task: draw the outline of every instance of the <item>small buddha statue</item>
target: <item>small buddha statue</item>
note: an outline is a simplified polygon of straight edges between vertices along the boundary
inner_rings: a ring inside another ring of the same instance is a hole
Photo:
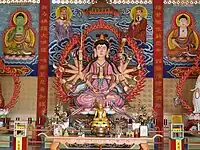
[[[96,110],[95,115],[93,121],[108,121],[106,114],[106,112],[103,108],[103,104],[101,103],[98,104],[98,109]]]
[[[106,111],[103,109],[103,105],[102,103],[98,103],[98,107],[95,113],[95,115],[92,122],[91,123],[91,129],[94,134],[95,132],[97,136],[105,136],[106,132],[109,130],[110,126],[109,121],[106,115]]]

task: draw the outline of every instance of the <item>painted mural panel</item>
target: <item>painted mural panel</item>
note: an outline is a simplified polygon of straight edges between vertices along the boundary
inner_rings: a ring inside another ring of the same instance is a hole
[[[152,67],[153,57],[153,50],[152,37],[153,33],[152,26],[152,5],[112,5],[113,7],[112,14],[108,11],[103,14],[105,15],[99,14],[91,13],[92,5],[85,4],[83,5],[79,4],[79,5],[70,4],[66,5],[59,5],[53,4],[51,9],[50,24],[50,37],[49,52],[50,54],[49,59],[50,67],[53,71],[48,75],[53,75],[54,71],[52,67],[53,63],[58,63],[62,51],[67,43],[69,43],[73,35],[77,35],[81,36],[84,30],[92,25],[92,24],[97,23],[100,18],[101,18],[107,23],[112,25],[121,31],[123,35],[127,35],[131,37],[138,47],[141,48],[145,56],[145,60],[147,71],[147,76],[152,78],[152,73],[153,65]],[[117,55],[120,43],[116,36],[112,32],[108,30],[102,29],[104,30],[95,30],[88,35],[84,42],[85,49],[83,55],[86,64],[91,60],[94,54],[93,45],[96,39],[96,35],[102,32],[108,35],[108,40],[110,43],[110,47],[109,56],[116,61],[118,56]],[[126,45],[124,57],[133,57],[128,64],[134,66],[138,65],[135,57],[130,47]],[[69,60],[76,56],[78,48],[76,46],[69,55]]]
[[[165,36],[164,51],[164,64],[165,70],[164,74],[166,78],[177,78],[182,76],[185,71],[190,67],[194,65],[194,61],[199,55],[200,51],[199,50],[199,33],[200,29],[198,23],[199,25],[198,19],[199,21],[199,13],[200,9],[199,9],[198,5],[188,5],[177,7],[174,6],[176,5],[165,5],[164,10],[164,32]],[[195,72],[190,76],[196,76]]]
[[[153,67],[152,63],[153,61],[153,50],[152,37],[153,33],[152,24],[152,5],[135,5],[137,4],[129,5],[128,4],[122,5],[112,5],[115,10],[114,14],[105,13],[105,15],[99,14],[88,14],[91,5],[87,4],[69,4],[64,5],[52,4],[51,10],[51,14],[48,19],[50,19],[49,32],[50,36],[49,47],[49,76],[54,75],[53,63],[57,63],[64,47],[69,42],[73,35],[80,35],[85,28],[96,22],[101,18],[108,23],[112,24],[125,34],[130,36],[140,49],[141,47],[145,57],[147,73],[147,77],[152,77],[153,75],[152,71]],[[1,18],[2,22],[0,26],[0,31],[3,38],[0,44],[2,50],[0,54],[4,62],[10,65],[14,65],[17,73],[21,75],[30,76],[37,76],[38,49],[39,19],[39,4],[25,4],[21,5],[17,4],[2,4],[1,11],[2,13]],[[86,38],[85,44],[87,47],[86,55],[91,57],[92,53],[92,44],[95,40],[95,35],[101,31],[94,31]],[[113,41],[110,50],[110,56],[116,56],[119,43],[117,41],[115,36],[109,31],[104,31],[109,36],[109,40]],[[137,64],[133,53],[133,59],[128,63],[136,66]],[[127,47],[130,53],[130,47]]]
[[[30,24],[31,17],[29,12],[28,11],[20,10],[15,10],[17,11],[12,14],[11,13],[10,23],[9,27],[5,30],[3,41],[4,41],[3,46],[3,54],[5,58],[5,59],[16,60],[24,59],[24,60],[28,59],[32,59],[31,55],[35,56],[35,42],[36,36]]]
[[[1,15],[0,18],[1,22],[0,27],[1,36],[2,36],[0,44],[1,49],[0,54],[5,64],[8,64],[12,66],[17,75],[18,74],[24,76],[33,75],[37,75],[37,70],[38,38],[39,16],[39,4],[26,4],[22,5],[14,4],[11,5],[7,4],[2,4],[1,7],[0,11]]]

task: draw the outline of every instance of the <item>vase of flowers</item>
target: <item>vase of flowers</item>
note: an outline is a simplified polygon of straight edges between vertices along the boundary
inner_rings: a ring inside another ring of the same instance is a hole
[[[146,107],[146,105],[143,105],[139,107],[138,108],[136,115],[135,120],[136,123],[140,123],[142,125],[147,125],[152,122],[153,118],[154,118],[154,114],[152,113],[147,112]]]
[[[54,124],[54,128],[53,133],[54,136],[62,136],[63,134],[63,130],[61,126],[57,124]]]
[[[59,136],[66,135],[68,134],[67,129],[69,126],[69,118],[67,114],[67,112],[64,112],[61,105],[59,104],[55,106],[54,112],[54,116],[50,118],[49,119],[46,115],[45,117],[47,118],[46,122],[47,121],[45,124],[47,125],[45,126],[49,125],[49,124],[54,126],[54,133],[53,131],[54,136]]]
[[[146,105],[140,105],[139,103],[139,107],[136,107],[136,113],[134,117],[134,121],[135,123],[133,124],[137,124],[139,128],[140,132],[140,136],[148,136],[148,125],[153,122],[151,121],[154,119],[154,115],[153,111],[152,113],[147,112]]]

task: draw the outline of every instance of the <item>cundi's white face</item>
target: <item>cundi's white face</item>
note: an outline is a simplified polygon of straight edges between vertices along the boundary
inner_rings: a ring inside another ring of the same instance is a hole
[[[105,57],[107,53],[107,47],[104,43],[103,45],[97,45],[96,49],[97,53],[97,56],[100,57]]]

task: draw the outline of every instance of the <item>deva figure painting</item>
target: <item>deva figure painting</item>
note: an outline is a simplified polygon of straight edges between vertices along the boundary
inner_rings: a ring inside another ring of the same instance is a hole
[[[64,6],[64,5],[62,6],[58,6],[60,7],[56,8],[56,14],[55,29],[56,39],[59,41],[65,38],[70,39],[72,36],[72,29],[70,20],[72,16],[72,11],[68,6]]]
[[[69,63],[70,62],[66,62],[65,67],[60,67],[62,68],[58,69],[65,73],[67,77],[63,78],[62,81],[65,88],[68,88],[68,96],[73,97],[75,105],[77,106],[82,113],[89,113],[94,111],[93,109],[96,102],[103,102],[104,109],[105,107],[109,113],[114,113],[123,110],[125,102],[125,96],[135,84],[136,80],[134,72],[138,71],[140,69],[140,65],[133,65],[130,67],[129,65],[133,58],[134,53],[129,53],[129,56],[125,54],[125,51],[114,55],[120,59],[114,61],[111,57],[110,50],[110,43],[108,39],[108,35],[102,33],[96,35],[97,39],[94,42],[92,51],[92,55],[89,62],[84,62],[83,55],[84,51],[79,48],[79,52],[75,52],[74,54],[79,54],[73,58],[74,65]],[[123,41],[124,43],[127,41]]]
[[[36,37],[34,32],[32,28],[31,27],[31,17],[29,12],[24,10],[18,10],[11,15],[10,24],[8,28],[8,29],[5,30],[5,33],[3,42],[3,53],[6,59],[24,58],[33,58],[36,52],[35,45],[36,41]]]
[[[128,34],[130,37],[143,42],[146,42],[146,34],[147,20],[146,18],[148,13],[146,8],[144,6],[138,5],[134,7],[133,7],[131,11],[130,15],[132,19],[132,21],[129,26],[128,33]]]
[[[173,18],[173,26],[170,30],[167,36],[167,55],[170,61],[171,60],[178,61],[182,61],[186,60],[189,61],[198,56],[199,52],[198,48],[199,46],[199,37],[197,32],[194,28],[194,20],[193,15],[188,12],[180,12],[182,13],[177,13]]]

